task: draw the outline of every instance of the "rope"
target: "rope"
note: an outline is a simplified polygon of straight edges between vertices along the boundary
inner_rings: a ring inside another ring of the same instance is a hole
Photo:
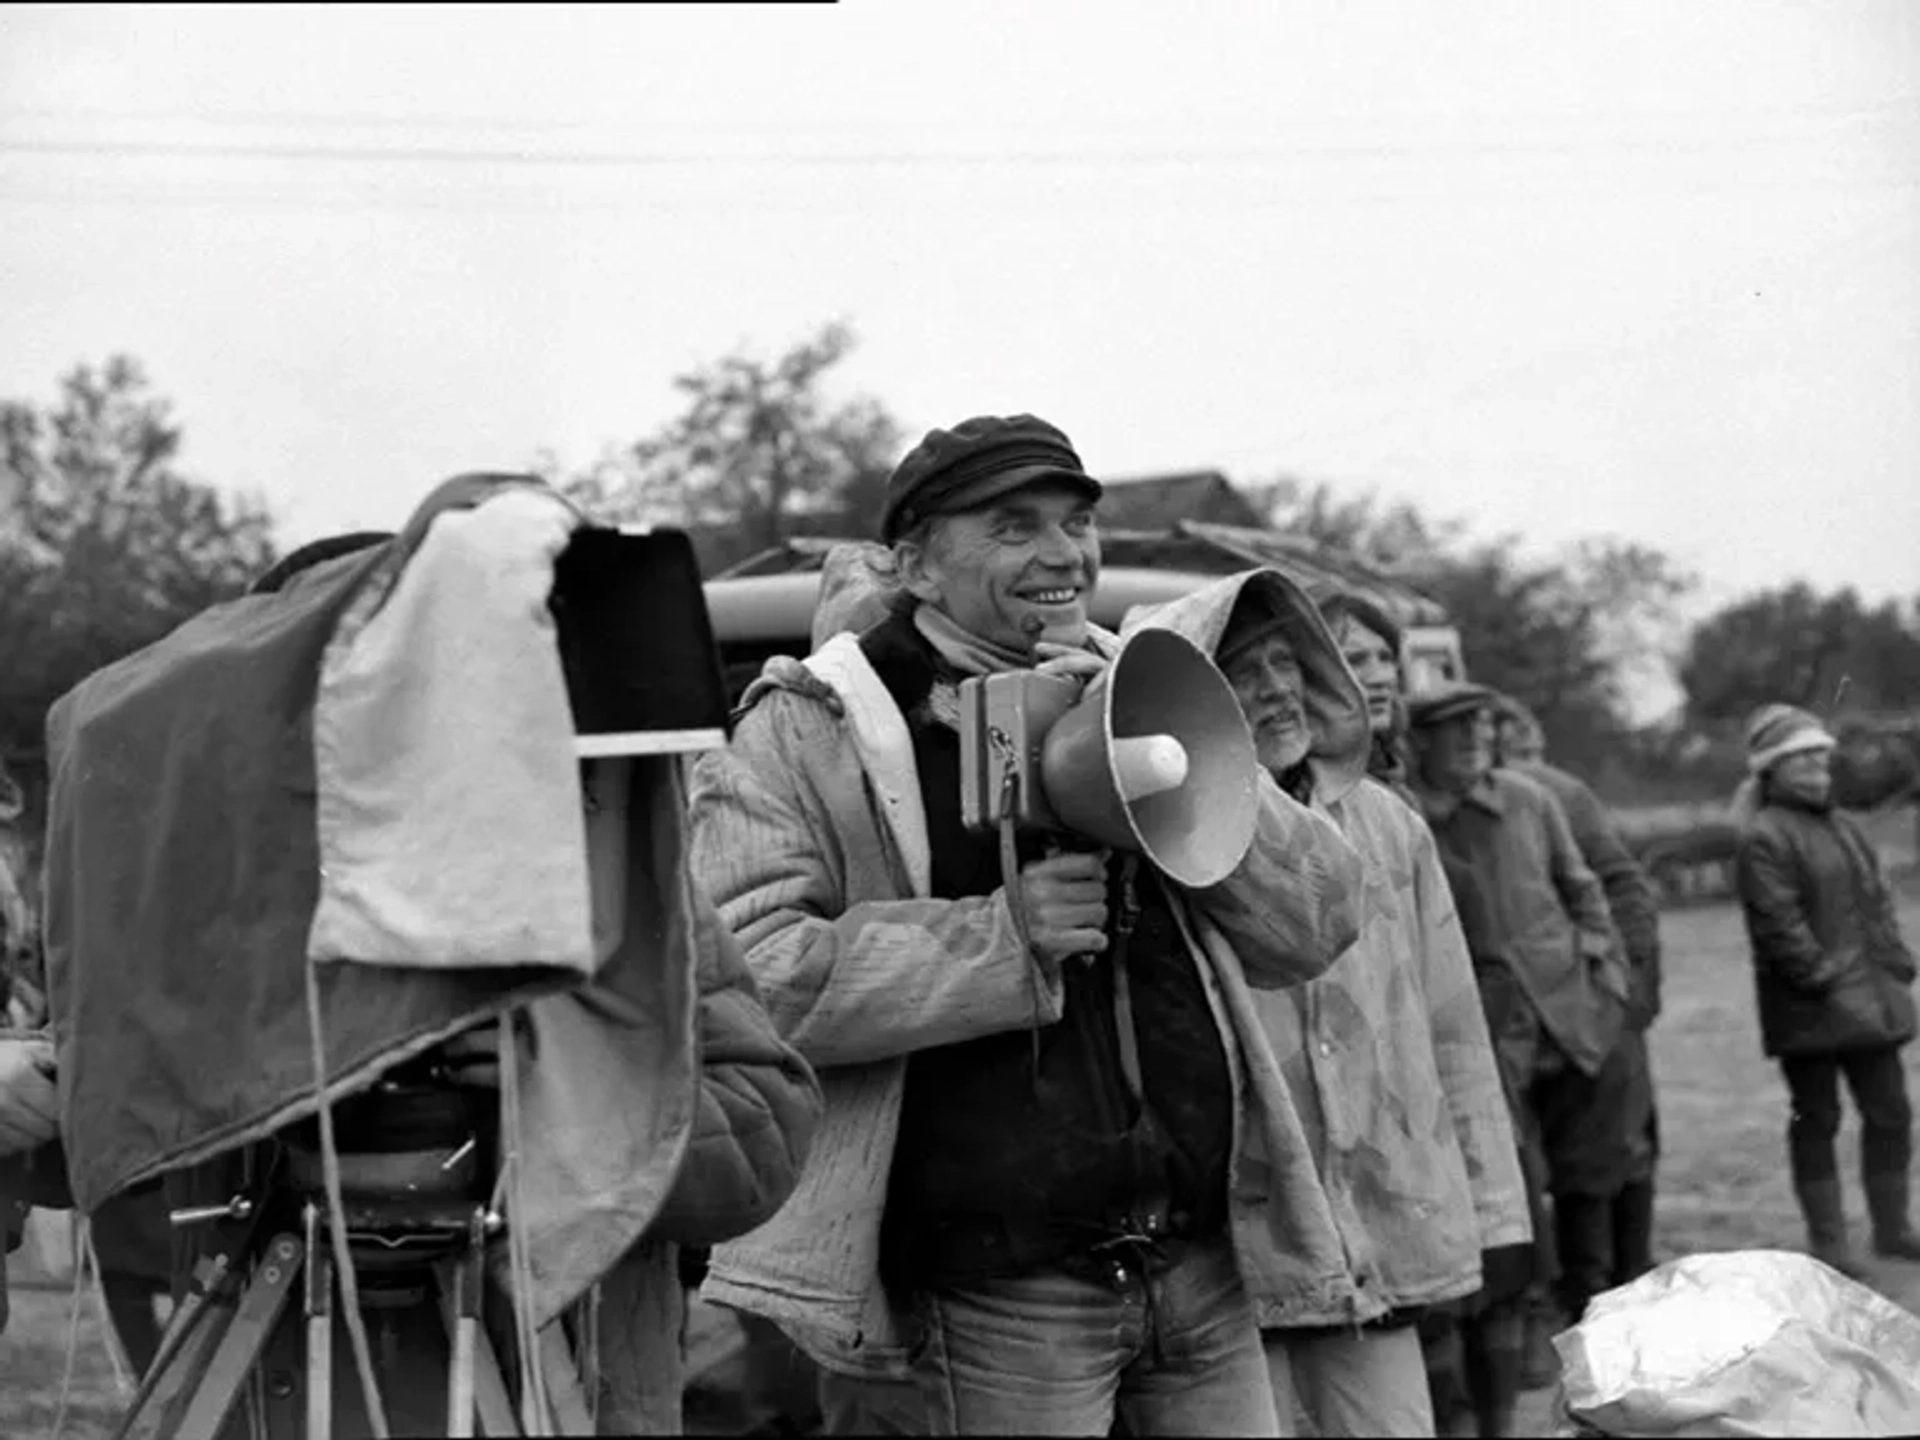
[[[370,1346],[361,1314],[357,1281],[344,1221],[344,1206],[331,1108],[326,1094],[323,1038],[316,964],[309,961],[305,968],[305,982],[321,1148],[323,1185],[327,1201],[328,1225],[339,1280],[344,1319],[374,1440],[389,1440],[389,1428],[373,1368]]]
[[[73,1217],[74,1247],[77,1254],[83,1255],[92,1281],[89,1287],[96,1303],[104,1348],[107,1353],[119,1393],[125,1398],[134,1386],[130,1376],[130,1361],[125,1354],[112,1318],[104,1290],[104,1275],[92,1239],[90,1218],[75,1213]]]
[[[70,1308],[65,1360],[58,1404],[49,1440],[58,1440],[63,1431],[70,1405],[75,1361],[79,1342],[79,1324],[82,1306],[81,1295],[85,1280],[85,1267],[77,1255],[73,1267],[73,1283],[70,1295]],[[77,1233],[79,1219],[76,1215],[70,1235]]]

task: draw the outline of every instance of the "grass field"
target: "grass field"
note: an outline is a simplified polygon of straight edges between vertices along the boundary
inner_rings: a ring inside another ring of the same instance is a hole
[[[1726,902],[1667,911],[1661,920],[1666,963],[1665,1010],[1652,1035],[1663,1139],[1657,1245],[1660,1259],[1706,1250],[1801,1247],[1803,1235],[1785,1168],[1786,1093],[1776,1068],[1760,1054],[1746,941],[1737,910]],[[13,1293],[13,1318],[0,1344],[0,1436],[23,1440],[50,1434],[66,1354],[69,1302],[65,1291],[26,1290]],[[64,1434],[77,1440],[104,1438],[116,1409],[111,1368],[90,1306],[81,1314],[73,1406]],[[1910,824],[1898,816],[1877,834],[1891,867],[1900,873],[1902,926],[1910,943],[1920,944],[1920,874],[1915,873]],[[1877,1261],[1871,1279],[1884,1293],[1920,1311],[1920,1265]],[[1865,1237],[1865,1218],[1852,1158],[1857,1152],[1857,1122],[1851,1116],[1841,1141],[1856,1232]],[[1906,1051],[1913,1094],[1920,1095],[1920,1045]]]

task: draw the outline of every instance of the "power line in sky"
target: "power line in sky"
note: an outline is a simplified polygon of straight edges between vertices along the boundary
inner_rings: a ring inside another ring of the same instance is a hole
[[[928,150],[860,148],[746,151],[706,147],[592,148],[404,141],[397,143],[303,139],[211,139],[126,136],[104,138],[0,135],[0,154],[136,159],[190,159],[460,166],[633,168],[666,166],[965,167],[1183,166],[1440,157],[1554,156],[1580,152],[1677,154],[1789,146],[1827,138],[1838,121],[1920,122],[1920,103],[1841,110],[1737,112],[1747,119],[1798,119],[1791,132],[1730,134],[1692,133],[1553,135],[1553,121],[1514,120],[1499,138],[1449,136],[1426,129],[1408,140],[1328,139],[1213,145]],[[296,124],[304,128],[361,128],[353,117],[301,117],[248,123]],[[727,133],[724,127],[699,127],[703,133],[755,134],[749,128]],[[203,117],[181,116],[182,123],[220,125]],[[1673,118],[1678,123],[1702,118],[1690,112]],[[412,128],[434,128],[434,122],[416,122]]]

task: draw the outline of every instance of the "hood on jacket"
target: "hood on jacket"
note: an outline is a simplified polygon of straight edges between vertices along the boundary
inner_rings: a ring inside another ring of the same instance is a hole
[[[905,592],[894,566],[891,548],[874,542],[854,541],[831,546],[824,560],[819,588],[810,624],[810,649],[816,655],[836,636],[849,633],[858,636],[893,613]],[[791,690],[826,704],[838,714],[843,706],[832,685],[801,660],[789,655],[773,655],[764,663],[761,674],[748,684],[734,710],[736,721],[772,690]]]
[[[888,617],[906,594],[889,547],[873,542],[848,542],[832,546],[825,558],[811,626],[811,647],[817,651],[836,634],[849,631],[858,635]]]
[[[1123,638],[1144,627],[1172,629],[1215,658],[1243,595],[1249,607],[1276,619],[1299,660],[1302,670],[1316,788],[1326,800],[1337,799],[1365,775],[1372,740],[1364,693],[1317,607],[1299,585],[1275,568],[1261,567],[1221,578],[1175,600],[1130,613],[1122,631]]]

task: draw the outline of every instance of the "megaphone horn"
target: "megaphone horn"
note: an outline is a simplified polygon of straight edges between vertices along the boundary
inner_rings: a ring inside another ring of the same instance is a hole
[[[1253,739],[1231,685],[1201,649],[1172,630],[1142,629],[1127,640],[1112,663],[1048,731],[1041,747],[1040,780],[1047,803],[1064,827],[1117,848],[1140,851],[1169,877],[1189,887],[1205,887],[1227,878],[1251,846],[1258,811],[1257,762]]]

